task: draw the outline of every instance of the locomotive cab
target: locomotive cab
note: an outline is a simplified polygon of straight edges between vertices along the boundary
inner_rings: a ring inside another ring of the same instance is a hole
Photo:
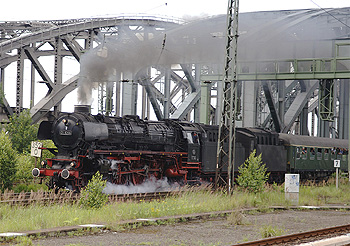
[[[192,131],[194,132],[185,132],[187,140],[188,148],[188,162],[199,162],[200,160],[200,147],[199,134],[200,133]]]

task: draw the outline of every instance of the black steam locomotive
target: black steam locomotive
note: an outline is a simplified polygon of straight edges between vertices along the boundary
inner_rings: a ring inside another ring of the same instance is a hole
[[[50,177],[49,188],[54,189],[64,188],[78,191],[87,184],[94,174],[98,171],[111,183],[120,184],[139,184],[150,178],[162,179],[166,177],[169,182],[188,183],[197,183],[203,180],[213,181],[215,176],[218,132],[218,126],[201,124],[175,120],[151,121],[142,120],[137,116],[112,117],[99,114],[94,116],[89,113],[89,108],[80,106],[75,108],[75,113],[61,113],[58,118],[53,121],[45,121],[41,122],[38,133],[38,139],[52,139],[57,148],[49,150],[55,153],[55,157],[42,162],[42,167],[33,169],[32,174],[36,177]],[[258,154],[263,153],[262,158],[267,167],[272,179],[278,181],[283,179],[286,172],[298,172],[310,174],[319,172],[321,168],[313,166],[309,171],[306,159],[299,159],[302,164],[300,171],[295,155],[303,144],[300,140],[299,145],[291,140],[294,136],[282,137],[277,133],[255,128],[236,128],[236,145],[235,172],[255,148]],[[315,150],[319,153],[320,149],[331,149],[325,145]],[[328,169],[323,171],[330,172],[334,170],[323,164]],[[345,148],[345,141],[338,145]],[[316,145],[320,141],[315,141]]]

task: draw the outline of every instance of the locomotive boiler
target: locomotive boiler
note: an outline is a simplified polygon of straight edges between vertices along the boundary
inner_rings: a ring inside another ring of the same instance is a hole
[[[75,108],[75,113],[61,113],[55,121],[41,121],[38,132],[38,139],[52,139],[57,148],[55,158],[44,160],[42,168],[35,168],[32,172],[35,177],[50,176],[49,188],[67,188],[73,190],[77,190],[86,185],[89,179],[98,171],[111,183],[120,184],[138,184],[151,177],[159,179],[167,177],[169,181],[178,182],[194,182],[199,178],[200,156],[199,136],[201,131],[196,124],[171,120],[157,121],[145,121],[136,116],[110,117],[99,114],[94,116],[90,114],[88,108],[80,106]]]

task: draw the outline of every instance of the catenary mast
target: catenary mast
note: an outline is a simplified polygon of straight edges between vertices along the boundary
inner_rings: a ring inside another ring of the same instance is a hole
[[[221,110],[221,114],[219,126],[216,173],[215,180],[215,186],[217,187],[221,184],[226,184],[228,191],[231,192],[234,182],[234,171],[235,149],[235,123],[237,100],[236,90],[237,84],[237,51],[238,29],[238,8],[239,0],[229,0],[228,4],[227,17],[226,52],[223,79],[223,94],[222,92],[223,98],[222,107],[216,110]],[[226,168],[227,170],[227,179],[225,178]]]

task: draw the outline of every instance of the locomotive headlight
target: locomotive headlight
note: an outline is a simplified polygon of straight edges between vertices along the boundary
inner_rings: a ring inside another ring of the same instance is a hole
[[[47,165],[46,161],[41,161],[41,166],[44,167]]]
[[[38,168],[34,168],[32,171],[32,175],[35,177],[39,177],[40,175],[40,170]]]
[[[70,165],[71,167],[75,167],[76,165],[76,163],[75,162],[71,162]]]
[[[68,179],[70,175],[69,171],[67,169],[63,169],[61,173],[62,174],[60,174],[63,179]]]

